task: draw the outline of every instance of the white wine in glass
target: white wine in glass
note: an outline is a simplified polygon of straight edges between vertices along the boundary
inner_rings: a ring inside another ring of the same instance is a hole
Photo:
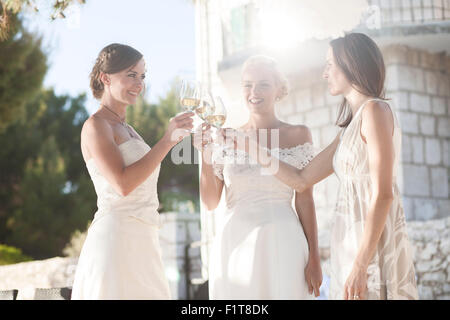
[[[221,128],[225,122],[226,120],[226,116],[224,115],[210,115],[206,117],[206,122],[213,126],[217,128]]]
[[[200,104],[200,99],[192,98],[182,98],[180,102],[181,105],[184,111],[194,111]]]
[[[213,113],[207,116],[205,121],[216,128],[221,128],[224,124],[225,123],[227,114],[226,109],[221,98],[217,96],[218,97],[214,97],[214,108],[215,106]]]
[[[190,111],[194,111],[200,104],[201,89],[199,84],[193,81],[183,79],[181,84],[180,93],[179,91],[180,104],[183,110],[187,112]]]
[[[193,112],[200,105],[201,99],[200,101],[201,95],[201,85],[194,81],[183,79],[181,85],[179,92],[180,103],[181,107],[184,112]],[[193,122],[194,128],[189,132],[194,133],[195,125],[195,116],[193,117],[194,123]]]
[[[206,91],[204,91],[201,97],[201,101],[199,106],[195,109],[195,112],[204,122],[208,116],[213,114],[215,109],[214,102],[214,101],[210,93]]]

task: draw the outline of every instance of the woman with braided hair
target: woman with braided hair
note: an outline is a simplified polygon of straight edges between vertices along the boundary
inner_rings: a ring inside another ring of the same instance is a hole
[[[192,128],[192,113],[184,113],[171,119],[165,134],[151,149],[133,128],[125,122],[126,107],[135,104],[137,98],[144,88],[145,64],[142,54],[132,47],[121,44],[111,44],[101,50],[90,76],[90,84],[94,97],[100,101],[100,108],[84,122],[81,134],[81,150],[98,197],[97,205],[98,209],[90,226],[78,263],[72,291],[72,299],[170,299],[170,292],[162,261],[158,235],[159,224],[157,182],[161,162],[174,145],[187,135]]]

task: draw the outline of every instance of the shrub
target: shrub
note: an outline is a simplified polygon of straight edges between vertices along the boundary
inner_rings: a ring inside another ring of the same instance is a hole
[[[4,265],[13,264],[21,262],[30,261],[32,260],[32,258],[22,253],[21,249],[14,247],[1,244],[0,245],[0,265]]]

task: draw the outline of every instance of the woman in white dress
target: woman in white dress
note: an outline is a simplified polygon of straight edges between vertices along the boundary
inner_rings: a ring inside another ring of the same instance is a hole
[[[317,235],[317,228],[312,188],[299,193],[281,183],[275,177],[262,173],[260,165],[249,163],[244,153],[219,148],[211,149],[214,144],[208,144],[209,130],[208,125],[204,131],[203,145],[195,141],[194,145],[203,152],[200,186],[201,200],[209,211],[217,207],[224,188],[226,195],[226,212],[217,212],[217,221],[221,221],[212,247],[209,265],[209,299],[310,299],[320,294],[319,290],[322,280]],[[255,56],[248,59],[242,69],[242,79],[243,96],[250,114],[249,120],[239,131],[265,141],[275,155],[299,168],[303,168],[313,157],[313,149],[310,131],[307,127],[300,125],[290,125],[279,120],[275,114],[275,104],[287,94],[287,81],[280,72],[274,60],[264,56]],[[215,156],[223,151],[226,155],[225,162],[221,164]]]
[[[382,55],[376,43],[364,34],[352,33],[344,37],[333,40],[327,54],[327,64],[324,74],[331,95],[342,95],[344,99],[340,109],[337,123],[342,129],[334,141],[313,159],[305,168],[301,170],[272,157],[253,141],[246,144],[235,144],[236,147],[249,151],[251,159],[256,159],[264,166],[276,162],[279,169],[275,174],[279,179],[299,193],[327,177],[334,172],[338,177],[340,182],[336,207],[333,216],[330,250],[331,281],[329,298],[354,300],[367,299],[381,300],[390,299],[417,299],[418,295],[412,254],[406,228],[405,217],[396,181],[401,144],[401,131],[395,114],[384,97],[385,66]],[[233,136],[238,136],[240,132],[233,132]],[[225,133],[231,139],[231,133]]]
[[[97,205],[98,209],[91,224],[79,258],[72,290],[72,299],[170,299],[170,293],[162,262],[158,234],[159,224],[157,186],[157,181],[161,162],[173,146],[183,138],[192,127],[192,113],[186,113],[172,118],[162,139],[151,148],[143,140],[132,127],[125,122],[126,109],[128,105],[133,105],[144,87],[145,63],[142,54],[130,46],[119,44],[111,44],[101,50],[91,73],[91,87],[94,97],[100,100],[100,109],[86,120],[81,133],[81,150],[98,197]]]

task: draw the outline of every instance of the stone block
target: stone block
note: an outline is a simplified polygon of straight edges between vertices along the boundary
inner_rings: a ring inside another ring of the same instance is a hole
[[[408,133],[418,134],[419,133],[418,122],[418,115],[414,113],[408,112],[401,112],[401,111],[397,113],[400,124],[401,127],[403,132]]]
[[[450,200],[446,199],[444,200],[439,199],[438,201],[437,199],[438,207],[438,213],[439,217],[449,217],[450,215]],[[446,227],[450,229],[450,225],[449,225]]]
[[[286,98],[280,102],[276,107],[278,114],[280,114],[282,116],[293,114],[294,110],[294,106],[293,102]]]
[[[427,164],[432,165],[436,165],[440,164],[441,160],[441,148],[440,146],[441,144],[439,139],[427,138],[425,140],[425,159]]]
[[[333,96],[327,91],[325,94],[325,104],[334,108],[335,108],[339,107],[343,99],[341,95],[337,95]]]
[[[432,113],[436,115],[442,115],[446,114],[447,107],[446,104],[446,99],[445,99],[441,97],[432,97],[431,99],[432,109]]]
[[[400,89],[399,78],[399,65],[395,64],[390,64],[386,66],[386,72],[385,87],[390,91],[396,91]],[[391,59],[393,59],[397,56],[391,54]]]
[[[422,137],[418,136],[413,136],[411,140],[412,150],[413,162],[417,164],[423,164],[424,162],[424,142],[423,144],[424,139]]]
[[[311,91],[312,99],[312,104],[314,108],[318,107],[322,107],[325,106],[325,97],[326,89],[324,86],[320,85],[317,85],[313,87]]]
[[[315,142],[320,141],[320,129],[316,128],[312,128],[310,127],[311,134],[312,138],[312,141]],[[305,121],[306,123],[308,122],[306,121]]]
[[[421,196],[428,197],[430,194],[430,186],[429,188],[430,181],[428,173],[428,168],[424,166],[408,165],[404,164],[403,167],[403,173],[404,189],[405,195],[410,196]],[[415,211],[417,218],[417,207]]]
[[[201,236],[200,230],[200,226],[199,222],[193,221],[189,223],[188,224],[188,229],[189,239],[191,242],[200,240]]]
[[[438,77],[438,95],[450,97],[450,78],[448,75],[444,74],[439,74]]]
[[[423,275],[421,279],[424,282],[436,282],[440,283],[445,282],[446,278],[446,276],[444,272],[442,271],[439,271],[435,272],[428,272]]]
[[[408,163],[412,162],[412,148],[411,138],[410,136],[405,134],[405,135],[402,136],[402,143],[401,162],[404,163]]]
[[[176,243],[178,243],[183,244],[188,242],[187,233],[187,227],[185,222],[177,222],[176,227]]]
[[[434,298],[433,291],[431,286],[418,285],[418,289],[419,297],[420,300],[433,300]]]
[[[430,113],[431,111],[431,103],[430,98],[429,96],[425,94],[411,93],[410,96],[410,110],[417,112],[426,113]]]
[[[311,94],[309,89],[304,89],[296,92],[297,104],[297,111],[300,112],[304,112],[309,110],[312,109],[312,103]]]
[[[425,220],[436,219],[438,216],[438,206],[436,201],[432,199],[425,199],[417,198],[414,200],[415,210],[415,215],[417,219],[421,220]]]
[[[425,79],[427,91],[426,90],[427,93],[436,95],[438,94],[439,80],[439,75],[437,72],[433,71],[425,71]]]
[[[398,71],[397,75],[398,81],[398,89],[402,89],[420,92],[425,92],[425,86],[424,73],[421,68],[411,67],[402,65],[398,65]]]
[[[442,148],[442,155],[443,165],[448,167],[450,166],[449,161],[450,152],[449,147],[449,140],[447,139],[443,139],[441,140]]]
[[[420,253],[418,256],[419,259],[424,260],[430,260],[432,256],[436,255],[438,251],[438,244],[434,242],[428,242],[425,247]]]
[[[449,190],[448,185],[448,176],[447,172],[448,172],[447,168],[431,168],[431,179],[432,193],[433,197],[442,198],[448,198],[448,194]]]
[[[435,130],[435,118],[434,116],[424,115],[420,115],[419,118],[419,122],[420,132],[425,135],[432,136],[434,136],[436,131]]]
[[[439,117],[438,119],[437,130],[438,136],[449,138],[450,137],[450,133],[449,122],[450,121],[449,117]]]
[[[402,202],[406,220],[410,221],[414,219],[415,219],[414,212],[414,200],[411,198],[406,197],[402,197]]]
[[[409,110],[409,104],[410,106],[409,99],[409,95],[407,92],[401,91],[397,91],[391,94],[387,94],[387,96],[391,98],[392,100],[390,103],[395,111],[400,110]]]
[[[440,265],[442,262],[442,260],[432,259],[434,260],[418,260],[415,265],[416,269],[416,271],[422,275],[423,277],[423,274],[432,272],[440,270]]]
[[[288,116],[286,121],[291,124],[294,125],[304,124],[304,118],[302,114],[300,113],[296,113],[298,114],[290,115],[289,118]]]
[[[312,141],[317,145],[319,142],[321,147],[325,147],[329,145],[336,137],[339,131],[338,127],[334,125],[329,125],[322,128],[321,129],[321,141],[316,141],[318,142]]]
[[[327,108],[317,108],[305,113],[305,125],[306,125],[311,128],[315,128],[323,126],[328,125],[330,124],[330,120],[329,109]],[[320,140],[315,140],[318,141]]]
[[[443,238],[440,240],[439,249],[442,255],[447,256],[449,256],[450,254],[450,238],[446,237],[448,238]]]

